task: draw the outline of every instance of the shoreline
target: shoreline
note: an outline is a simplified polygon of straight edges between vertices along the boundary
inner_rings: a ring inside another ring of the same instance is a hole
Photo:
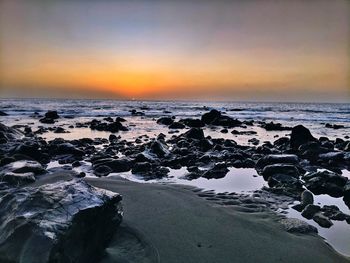
[[[153,261],[146,257],[144,262],[185,262],[189,263],[200,262],[266,262],[350,262],[350,259],[338,253],[317,234],[295,234],[286,232],[278,221],[277,216],[267,212],[252,213],[240,212],[231,207],[215,206],[208,201],[199,197],[193,187],[178,185],[145,184],[133,182],[117,177],[107,177],[103,178],[84,178],[87,182],[96,187],[119,193],[123,196],[124,215],[121,227],[129,227],[137,238],[142,241],[152,257],[159,257],[159,261]],[[75,178],[67,174],[58,173],[47,175],[30,186],[37,186],[62,180],[69,180]],[[136,251],[130,250],[124,254],[130,256]],[[113,262],[106,259],[105,263]]]

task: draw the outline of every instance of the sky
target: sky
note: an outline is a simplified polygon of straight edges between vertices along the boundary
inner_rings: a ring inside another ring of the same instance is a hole
[[[0,0],[0,97],[67,97],[90,98],[155,99],[207,99],[281,101],[303,101],[350,102],[350,1],[344,0],[295,0],[291,1],[285,0],[187,0],[168,1],[148,0],[99,0],[73,0]]]

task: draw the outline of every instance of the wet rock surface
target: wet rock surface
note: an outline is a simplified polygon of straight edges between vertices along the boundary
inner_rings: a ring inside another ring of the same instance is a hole
[[[61,139],[45,140],[39,136],[47,132],[66,131],[61,126],[33,128],[29,126],[22,127],[23,132],[0,124],[0,167],[20,161],[37,161],[44,169],[49,162],[56,161],[61,165],[69,165],[70,169],[80,168],[85,161],[91,164],[91,170],[86,172],[100,177],[115,173],[131,173],[144,180],[152,180],[169,177],[170,169],[186,168],[188,172],[184,174],[184,178],[191,180],[202,178],[213,180],[227,176],[230,168],[255,168],[258,174],[262,176],[267,183],[263,196],[273,195],[273,205],[264,205],[269,209],[274,206],[287,207],[297,201],[301,202],[294,207],[301,213],[309,205],[313,205],[313,195],[325,194],[343,199],[345,204],[350,205],[350,184],[346,177],[341,175],[341,171],[350,168],[350,141],[340,138],[333,140],[326,137],[315,138],[307,128],[301,125],[289,127],[274,122],[248,121],[240,121],[219,110],[205,108],[206,112],[200,116],[183,118],[169,115],[153,119],[154,125],[163,126],[174,133],[166,135],[162,134],[151,136],[140,134],[132,141],[123,139],[122,135],[138,125],[119,117],[103,116],[84,123],[75,122],[75,129],[83,128],[111,133],[108,139],[96,138],[83,138],[76,140],[67,140]],[[283,136],[278,137],[273,141],[265,141],[254,137],[254,131],[245,129],[254,127],[270,131],[285,131]],[[225,203],[237,203],[245,209],[262,206],[258,198],[250,199],[246,195],[245,202],[228,199]],[[18,178],[9,171],[6,180],[24,183],[31,181],[31,172],[22,172],[24,177]],[[312,218],[318,213],[330,220],[344,217],[341,213],[323,211],[322,205],[319,212],[313,214]],[[234,135],[241,136],[250,136],[248,145],[240,145],[233,139]],[[145,118],[146,108],[130,111],[132,118]],[[208,135],[208,130],[221,131],[224,137],[214,138]],[[48,114],[43,117],[57,121],[58,116],[57,112]],[[316,216],[317,220],[323,224],[322,217]],[[311,212],[308,207],[304,214]],[[280,195],[281,199],[275,197]],[[20,179],[29,176],[24,180]]]
[[[38,187],[10,188],[1,191],[0,206],[1,235],[0,240],[0,262],[22,262],[23,257],[28,262],[95,262],[101,257],[104,248],[112,237],[113,229],[117,228],[122,219],[122,213],[120,205],[121,196],[107,191],[94,188],[83,181],[68,181],[45,185]]]

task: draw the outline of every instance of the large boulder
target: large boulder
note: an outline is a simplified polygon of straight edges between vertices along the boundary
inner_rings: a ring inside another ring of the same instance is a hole
[[[313,137],[311,133],[307,128],[302,125],[298,125],[294,127],[293,126],[291,133],[290,143],[290,147],[293,149],[298,149],[300,145],[314,141],[317,141],[317,139]]]
[[[82,262],[92,263],[98,261],[107,245],[122,219],[121,202],[121,196],[111,192],[97,189],[80,180],[65,182],[59,182],[38,187],[12,188],[2,191],[0,201],[0,262],[38,262],[42,263],[51,262],[63,263]]]
[[[221,112],[217,110],[213,109],[210,112],[204,113],[201,117],[202,122],[206,124],[211,124],[213,121],[221,116]]]

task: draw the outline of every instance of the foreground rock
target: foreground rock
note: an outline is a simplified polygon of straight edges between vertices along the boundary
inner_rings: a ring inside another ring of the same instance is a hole
[[[70,181],[44,185],[38,188],[25,187],[8,189],[1,192],[0,209],[1,234],[0,239],[0,262],[23,262],[23,258],[27,262],[97,262],[103,251],[122,219],[121,204],[121,195],[94,188],[83,181]]]

